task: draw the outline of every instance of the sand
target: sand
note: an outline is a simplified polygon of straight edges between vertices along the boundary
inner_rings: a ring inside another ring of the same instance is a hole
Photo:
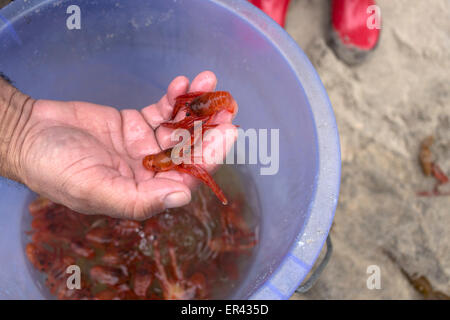
[[[433,147],[439,163],[446,173],[450,172],[450,0],[423,1],[419,0],[379,0],[383,22],[381,43],[376,52],[366,64],[356,67],[349,67],[338,60],[325,43],[329,6],[326,0],[293,0],[290,7],[286,28],[311,59],[317,70],[329,95],[337,118],[342,148],[342,180],[340,198],[331,234],[335,251],[328,266],[315,286],[306,294],[295,294],[292,299],[419,299],[423,298],[411,285],[401,270],[426,276],[434,288],[450,295],[450,197],[422,198],[416,196],[416,191],[431,188],[434,180],[424,177],[417,160],[420,141],[428,135],[434,135],[437,141]],[[379,265],[381,273],[381,289],[368,290],[366,283],[368,276],[367,267],[371,265]]]

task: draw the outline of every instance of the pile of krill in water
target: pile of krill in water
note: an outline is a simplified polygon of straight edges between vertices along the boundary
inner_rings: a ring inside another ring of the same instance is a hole
[[[44,198],[38,198],[28,206],[32,219],[30,235],[31,240],[26,247],[26,254],[32,265],[44,274],[45,284],[53,295],[60,299],[204,299],[217,298],[220,288],[239,279],[242,261],[248,260],[257,241],[255,228],[250,228],[243,214],[244,200],[243,196],[234,197],[227,206],[223,206],[206,187],[202,186],[194,196],[192,202],[185,207],[168,210],[142,222],[99,216],[79,214],[61,205],[55,204]],[[70,265],[78,265],[81,271],[81,289],[68,289],[67,279],[72,274],[65,272]]]

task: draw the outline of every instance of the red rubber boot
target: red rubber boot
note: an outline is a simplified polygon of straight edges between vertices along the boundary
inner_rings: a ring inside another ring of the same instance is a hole
[[[247,0],[262,10],[274,20],[284,28],[286,15],[288,7],[290,0]]]
[[[332,0],[331,10],[332,10],[330,38],[330,45],[336,54],[341,60],[350,65],[355,65],[360,63],[366,59],[376,48],[380,38],[381,22],[381,15],[379,9],[376,5],[374,0]]]

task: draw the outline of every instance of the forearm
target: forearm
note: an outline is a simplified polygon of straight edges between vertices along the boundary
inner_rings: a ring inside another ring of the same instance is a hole
[[[24,94],[7,82],[4,78],[0,77],[0,175],[7,178],[21,182],[21,165],[20,163],[21,151],[24,138],[24,130],[32,111],[34,100]]]

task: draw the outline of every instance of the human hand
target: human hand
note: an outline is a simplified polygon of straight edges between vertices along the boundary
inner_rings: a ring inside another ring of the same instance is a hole
[[[123,110],[119,111],[114,108],[83,102],[67,102],[44,100],[35,100],[30,117],[23,131],[24,138],[18,153],[19,173],[20,180],[34,191],[55,202],[63,204],[76,211],[89,214],[100,214],[129,219],[145,219],[165,209],[182,206],[190,202],[191,196],[190,189],[195,185],[195,178],[175,171],[156,173],[146,170],[141,163],[144,155],[156,153],[175,144],[171,139],[172,129],[158,126],[163,122],[169,120],[176,97],[189,91],[213,91],[217,82],[215,75],[211,72],[206,71],[199,74],[189,86],[189,79],[181,76],[174,79],[169,86],[167,93],[159,102],[139,110]],[[224,111],[215,116],[214,123],[220,124],[217,128],[221,133],[220,138],[203,144],[204,153],[214,152],[217,148],[223,148],[224,156],[236,139],[236,129],[231,123],[234,116]],[[208,171],[214,170],[217,165],[204,165]]]

